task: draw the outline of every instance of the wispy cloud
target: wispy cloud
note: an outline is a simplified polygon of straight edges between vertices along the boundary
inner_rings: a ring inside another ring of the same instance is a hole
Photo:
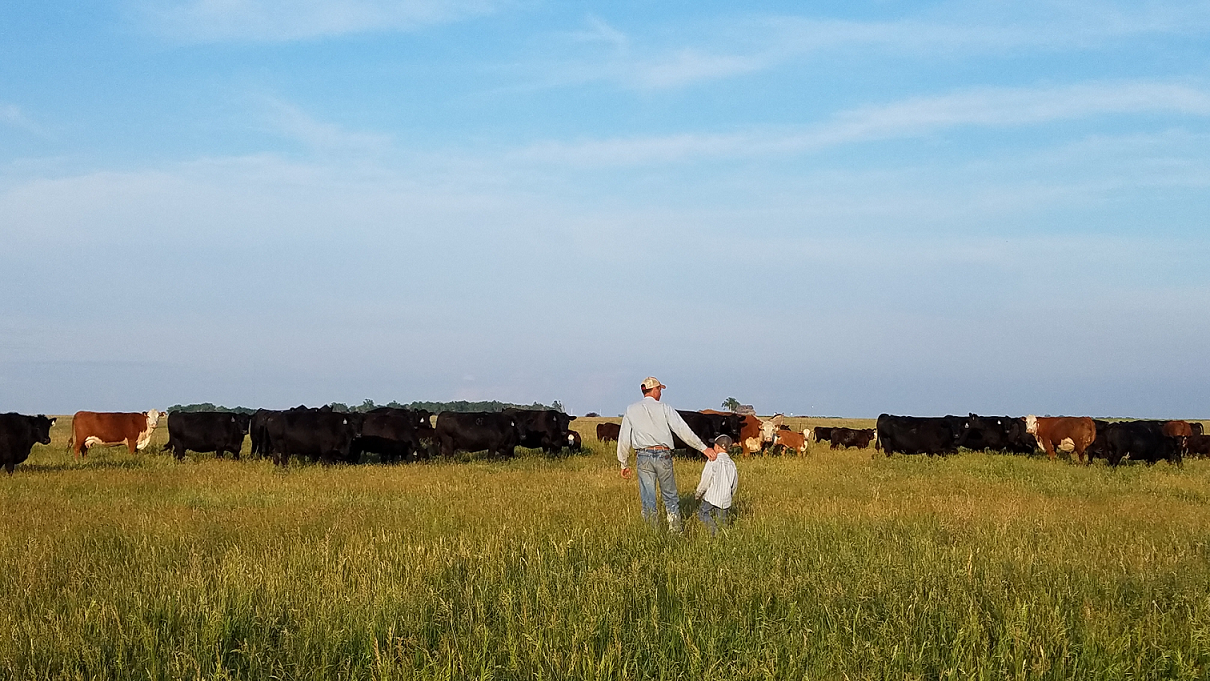
[[[742,157],[807,153],[834,146],[878,140],[921,136],[956,127],[1006,127],[1089,118],[1097,116],[1154,113],[1203,117],[1210,116],[1210,92],[1185,84],[1156,82],[1103,82],[1065,86],[1028,88],[982,88],[940,96],[912,98],[886,105],[863,107],[839,113],[829,121],[813,127],[773,131],[761,130],[723,134],[692,133],[664,136],[618,138],[577,142],[544,142],[520,151],[517,155],[528,160],[585,165],[619,165],[675,162],[714,157]]]
[[[33,121],[16,105],[0,103],[0,124],[2,124],[29,132],[39,136],[45,136],[46,134],[42,127],[37,124]]]
[[[318,120],[298,106],[280,99],[270,97],[264,99],[267,120],[274,133],[299,142],[312,151],[331,153],[377,154],[389,149],[392,143],[391,136],[383,134],[351,131],[337,124]]]
[[[493,0],[146,0],[141,13],[153,31],[172,38],[192,42],[251,41],[279,42],[372,31],[409,30],[490,13],[498,4]]]
[[[574,39],[595,36],[615,50],[590,55],[560,54],[553,64],[543,64],[541,79],[549,85],[610,80],[622,86],[639,89],[669,89],[763,71],[820,54],[847,51],[914,56],[942,56],[983,55],[1024,50],[1055,50],[1086,49],[1124,38],[1152,34],[1201,34],[1210,30],[1210,8],[1203,2],[1157,5],[1123,5],[1099,0],[1067,3],[1022,2],[1007,14],[982,3],[945,4],[931,13],[892,21],[859,21],[801,16],[739,15],[722,22],[679,26],[676,34],[682,44],[669,46],[666,39],[648,30],[627,33],[597,17],[589,17],[589,30],[570,34]]]

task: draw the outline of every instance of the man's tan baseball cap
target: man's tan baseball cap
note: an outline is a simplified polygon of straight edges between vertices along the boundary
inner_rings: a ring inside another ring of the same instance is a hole
[[[652,376],[650,376],[643,380],[641,385],[644,390],[651,390],[657,388],[665,389],[667,386],[663,385],[658,379]]]

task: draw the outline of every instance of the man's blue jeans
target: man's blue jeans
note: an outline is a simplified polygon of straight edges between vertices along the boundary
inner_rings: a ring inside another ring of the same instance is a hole
[[[726,525],[729,508],[723,508],[715,506],[704,499],[701,499],[698,512],[698,516],[701,521],[709,530],[712,536],[716,534],[718,529],[718,525]],[[717,525],[715,517],[717,515]]]
[[[680,520],[679,500],[673,468],[671,452],[666,450],[641,449],[636,452],[638,481],[643,518],[652,525],[658,525],[658,514],[656,490],[657,482],[662,496],[669,523],[679,530]]]

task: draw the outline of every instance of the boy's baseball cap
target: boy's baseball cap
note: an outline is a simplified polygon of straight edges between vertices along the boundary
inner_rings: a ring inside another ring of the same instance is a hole
[[[643,380],[641,385],[644,390],[651,390],[658,387],[662,389],[668,387],[664,385],[658,379],[652,376],[650,376]]]
[[[713,443],[716,447],[720,447],[723,449],[727,449],[733,445],[733,439],[727,435],[719,435],[714,439]]]

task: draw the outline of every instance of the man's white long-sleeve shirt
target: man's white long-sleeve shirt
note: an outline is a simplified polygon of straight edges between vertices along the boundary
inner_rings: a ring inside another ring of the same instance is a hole
[[[737,487],[738,479],[737,469],[733,461],[726,452],[719,452],[714,460],[706,462],[695,496],[701,498],[718,508],[729,508],[732,503],[732,497]]]
[[[624,415],[620,430],[617,451],[617,457],[623,468],[628,468],[629,451],[662,446],[671,449],[673,445],[673,433],[680,437],[685,443],[703,453],[708,448],[689,427],[675,409],[647,395],[642,400],[629,406]]]

